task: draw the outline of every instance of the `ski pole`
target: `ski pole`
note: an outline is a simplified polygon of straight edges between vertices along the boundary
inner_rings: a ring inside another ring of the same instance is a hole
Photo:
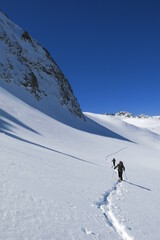
[[[128,179],[125,171],[124,170],[126,181]]]
[[[112,178],[114,175],[114,174],[115,172],[113,167]]]

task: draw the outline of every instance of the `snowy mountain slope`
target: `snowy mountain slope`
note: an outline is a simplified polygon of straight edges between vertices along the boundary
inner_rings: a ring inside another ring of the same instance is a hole
[[[160,122],[158,118],[156,121],[156,125],[155,123],[155,119],[151,119],[149,120],[150,124],[151,125],[155,124],[155,132],[157,132],[157,133],[154,133],[148,129],[146,125],[145,124],[146,128],[142,128],[143,124],[143,122],[147,122],[143,119],[139,119],[138,123],[138,119],[134,119],[109,116],[105,115],[95,114],[89,113],[85,113],[85,117],[86,116],[97,122],[101,125],[119,134],[133,142],[137,144],[140,144],[148,146],[153,148],[160,149],[160,136],[158,133],[159,126],[160,128]]]
[[[159,240],[160,234],[159,200],[160,196],[159,190],[160,180],[160,151],[158,147],[158,136],[152,132],[146,132],[141,128],[134,128],[129,124],[109,118],[104,119],[104,115],[85,114],[100,124],[107,126],[107,129],[98,127],[94,122],[88,120],[85,122],[79,121],[72,115],[70,126],[63,123],[63,119],[60,121],[47,115],[28,105],[0,87],[0,149],[1,153],[0,166],[1,171],[0,178],[0,216],[1,220],[0,231],[0,239],[45,239],[59,240],[63,239],[68,240],[97,239],[101,240],[108,239],[126,239]],[[117,173],[113,172],[111,161],[114,156],[117,161],[123,160],[126,168],[125,182],[117,183]],[[76,128],[71,125],[85,125],[82,132],[82,126]],[[119,136],[126,136],[131,142]],[[65,118],[65,115],[61,115],[57,118]],[[89,127],[93,131],[86,131]],[[112,128],[112,132],[107,130]]]
[[[22,29],[15,24],[0,10],[0,50],[1,54],[0,63],[0,84],[12,93],[14,93],[13,84],[19,86],[18,90],[16,94],[17,96],[21,95],[21,99],[29,103],[28,98],[24,98],[20,92],[24,89],[34,96],[37,102],[38,107],[45,112],[46,108],[42,108],[43,102],[48,102],[51,109],[51,111],[54,107],[54,102],[57,101],[65,108],[73,114],[78,117],[84,120],[84,117],[81,110],[78,102],[74,95],[71,87],[68,81],[47,50],[43,47],[35,40],[23,29]]]
[[[155,117],[146,118],[136,119],[138,118],[132,119],[124,119],[122,120],[133,125],[140,127],[149,129],[149,130],[154,132],[160,135],[160,118],[155,116]]]
[[[132,124],[132,125],[140,127],[149,129],[149,130],[154,132],[160,134],[160,116],[150,116],[142,114],[135,116],[131,113],[123,111],[122,111],[115,114],[104,114],[111,117],[113,117],[122,120],[125,122]]]

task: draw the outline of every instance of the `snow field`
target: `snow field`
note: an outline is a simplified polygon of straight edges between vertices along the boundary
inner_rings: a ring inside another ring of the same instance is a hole
[[[160,222],[159,211],[159,204],[160,162],[159,137],[152,132],[146,133],[143,129],[136,127],[136,131],[130,131],[134,127],[119,121],[114,121],[107,117],[93,114],[89,114],[92,119],[105,127],[101,128],[89,120],[77,129],[79,121],[67,115],[65,111],[61,111],[58,117],[54,119],[35,109],[0,88],[0,104],[1,108],[0,131],[0,149],[1,153],[0,166],[1,171],[0,178],[0,216],[1,220],[0,231],[0,238],[9,240],[16,239],[44,239],[61,240],[65,235],[65,240],[104,239],[125,239],[159,240],[160,234],[159,226]],[[111,161],[115,157],[117,161],[122,160],[126,168],[125,181],[117,184],[117,174],[113,170]],[[114,132],[128,139],[129,141],[120,139]],[[70,126],[65,123],[66,118],[72,120]],[[105,128],[113,130],[113,136],[107,129],[105,133]],[[62,110],[57,106],[57,112]],[[62,117],[62,121],[55,120]]]

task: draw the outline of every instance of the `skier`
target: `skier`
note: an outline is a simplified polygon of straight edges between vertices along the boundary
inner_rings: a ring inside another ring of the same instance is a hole
[[[110,162],[113,162],[113,167],[115,167],[115,163],[116,161],[114,157],[113,160]]]
[[[114,169],[118,168],[118,172],[119,180],[122,181],[123,181],[123,176],[122,178],[123,172],[124,170],[125,172],[125,168],[122,161],[118,161],[120,162],[117,164],[118,165],[114,167]]]

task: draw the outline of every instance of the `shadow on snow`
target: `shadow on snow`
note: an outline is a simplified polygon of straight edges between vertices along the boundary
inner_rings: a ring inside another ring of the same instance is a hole
[[[151,191],[151,189],[147,188],[137,184],[124,180],[124,182],[128,183],[129,184],[140,188],[148,191]]]
[[[23,123],[19,120],[8,113],[1,109],[0,110],[0,132],[7,133],[9,130],[9,132],[13,132],[12,129],[15,128],[12,124],[7,121],[9,121],[14,123],[36,134],[40,135],[40,133],[39,133],[25,124]]]
[[[90,119],[88,117],[84,117],[86,118],[86,122],[85,122],[81,119],[72,115],[69,111],[62,106],[60,106],[56,109],[55,109],[49,105],[44,105],[43,107],[43,102],[39,102],[35,100],[33,96],[26,92],[23,93],[25,94],[20,94],[20,96],[18,96],[19,92],[15,92],[12,90],[5,89],[13,95],[20,99],[24,102],[36,109],[37,109],[52,118],[62,123],[78,130],[82,131],[101,136],[108,137],[125,141],[133,142],[132,141],[112,131]],[[8,119],[13,122],[37,134],[40,134],[20,121],[9,114],[2,110],[0,110],[0,115],[4,118]],[[6,130],[11,129],[11,126],[7,125],[7,123],[1,122],[0,125],[0,130],[3,132],[6,128]]]
[[[75,159],[82,162],[98,166],[102,167],[101,165],[94,163],[90,161],[86,160],[80,158],[66,153],[56,150],[52,148],[50,148],[40,144],[27,140],[14,135],[10,133],[5,133],[5,135],[6,135],[13,138],[21,141],[35,146],[38,147],[54,152],[68,157]]]

